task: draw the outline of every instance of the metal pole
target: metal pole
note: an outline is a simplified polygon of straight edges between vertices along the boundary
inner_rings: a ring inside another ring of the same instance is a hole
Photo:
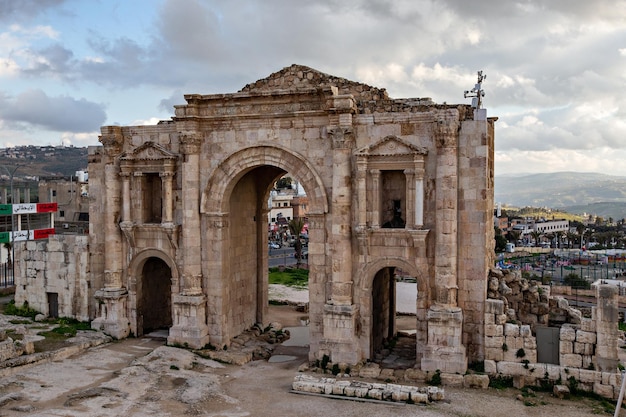
[[[615,410],[614,417],[618,417],[621,407],[624,396],[624,392],[626,388],[626,372],[622,372],[622,382],[620,391],[618,399]]]
[[[14,237],[15,227],[14,214],[12,209],[11,218],[11,241],[12,261],[11,266],[12,278],[12,282],[15,286],[15,279],[14,275],[15,269],[14,264],[15,266],[15,242],[13,238]],[[11,172],[6,166],[4,167],[7,172],[10,176],[11,203],[13,206],[15,203],[15,197],[13,184],[14,176],[17,170],[21,165],[16,165]]]

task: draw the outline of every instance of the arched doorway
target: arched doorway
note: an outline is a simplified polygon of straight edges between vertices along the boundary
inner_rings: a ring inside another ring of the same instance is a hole
[[[172,273],[170,267],[162,259],[155,257],[151,257],[146,259],[141,270],[141,307],[140,312],[141,320],[141,334],[146,334],[152,331],[169,328],[172,324],[172,308],[171,297]]]
[[[324,256],[325,228],[324,216],[328,211],[328,198],[321,178],[307,159],[296,153],[272,146],[263,146],[241,150],[223,161],[215,171],[202,195],[201,211],[204,215],[202,223],[206,226],[202,246],[208,249],[205,253],[208,268],[204,271],[206,294],[214,303],[207,313],[207,321],[215,323],[210,341],[215,345],[228,346],[231,338],[241,333],[256,323],[266,324],[268,304],[268,238],[269,234],[267,221],[269,192],[275,181],[288,172],[296,178],[307,193],[309,204],[308,212],[309,224],[309,282],[310,302],[322,304],[323,300],[324,270],[314,265],[323,265]],[[322,333],[322,325],[311,328],[311,332]]]
[[[372,282],[372,308],[370,342],[372,359],[375,361],[384,363],[386,367],[397,368],[412,368],[416,362],[417,329],[418,323],[416,306],[418,293],[416,277],[412,276],[398,267],[388,266],[377,271]]]

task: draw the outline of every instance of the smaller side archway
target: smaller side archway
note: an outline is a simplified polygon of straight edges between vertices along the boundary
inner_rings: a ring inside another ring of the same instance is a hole
[[[172,294],[177,292],[178,282],[178,272],[170,257],[158,250],[148,249],[136,255],[129,266],[130,275],[129,292],[135,299],[135,303],[131,303],[131,309],[129,317],[131,317],[131,330],[135,335],[140,336],[156,330],[169,329],[173,324],[172,301]]]
[[[384,344],[396,336],[398,330],[396,321],[397,303],[398,297],[396,293],[396,276],[401,270],[403,275],[415,278],[416,282],[414,305],[416,309],[410,308],[411,314],[415,313],[411,330],[415,330],[416,347],[415,360],[419,363],[419,353],[427,340],[427,329],[426,314],[428,307],[429,292],[427,278],[428,274],[422,271],[414,264],[403,258],[387,257],[366,264],[362,270],[358,296],[361,307],[361,330],[360,339],[362,347],[362,351],[369,355],[368,359],[374,359],[376,352],[381,350]],[[409,316],[404,322],[412,322]]]

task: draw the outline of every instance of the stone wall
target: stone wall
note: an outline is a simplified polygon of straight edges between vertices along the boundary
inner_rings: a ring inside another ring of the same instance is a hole
[[[527,385],[540,385],[544,381],[565,384],[573,378],[581,389],[594,392],[607,398],[616,399],[619,394],[621,377],[617,369],[618,358],[617,349],[618,338],[617,313],[617,287],[599,286],[596,291],[597,307],[592,307],[592,318],[583,318],[579,311],[570,307],[565,299],[550,297],[549,287],[538,286],[536,282],[523,279],[519,271],[494,271],[490,273],[489,297],[485,305],[485,372],[492,376],[499,375],[512,376],[518,388]],[[537,326],[560,327],[559,334],[558,364],[538,363],[538,356],[536,332]]]
[[[58,300],[58,316],[74,318],[85,322],[90,319],[89,308],[90,302],[93,298],[89,283],[89,248],[87,236],[69,235],[55,235],[46,240],[29,241],[16,243],[16,288],[15,299],[16,305],[22,305],[27,301],[30,307],[46,315],[50,315],[49,293],[57,294]]]

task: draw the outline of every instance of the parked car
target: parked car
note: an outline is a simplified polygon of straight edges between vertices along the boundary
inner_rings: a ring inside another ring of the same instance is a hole
[[[279,249],[281,247],[278,243],[272,242],[269,243],[269,248],[272,249]]]

